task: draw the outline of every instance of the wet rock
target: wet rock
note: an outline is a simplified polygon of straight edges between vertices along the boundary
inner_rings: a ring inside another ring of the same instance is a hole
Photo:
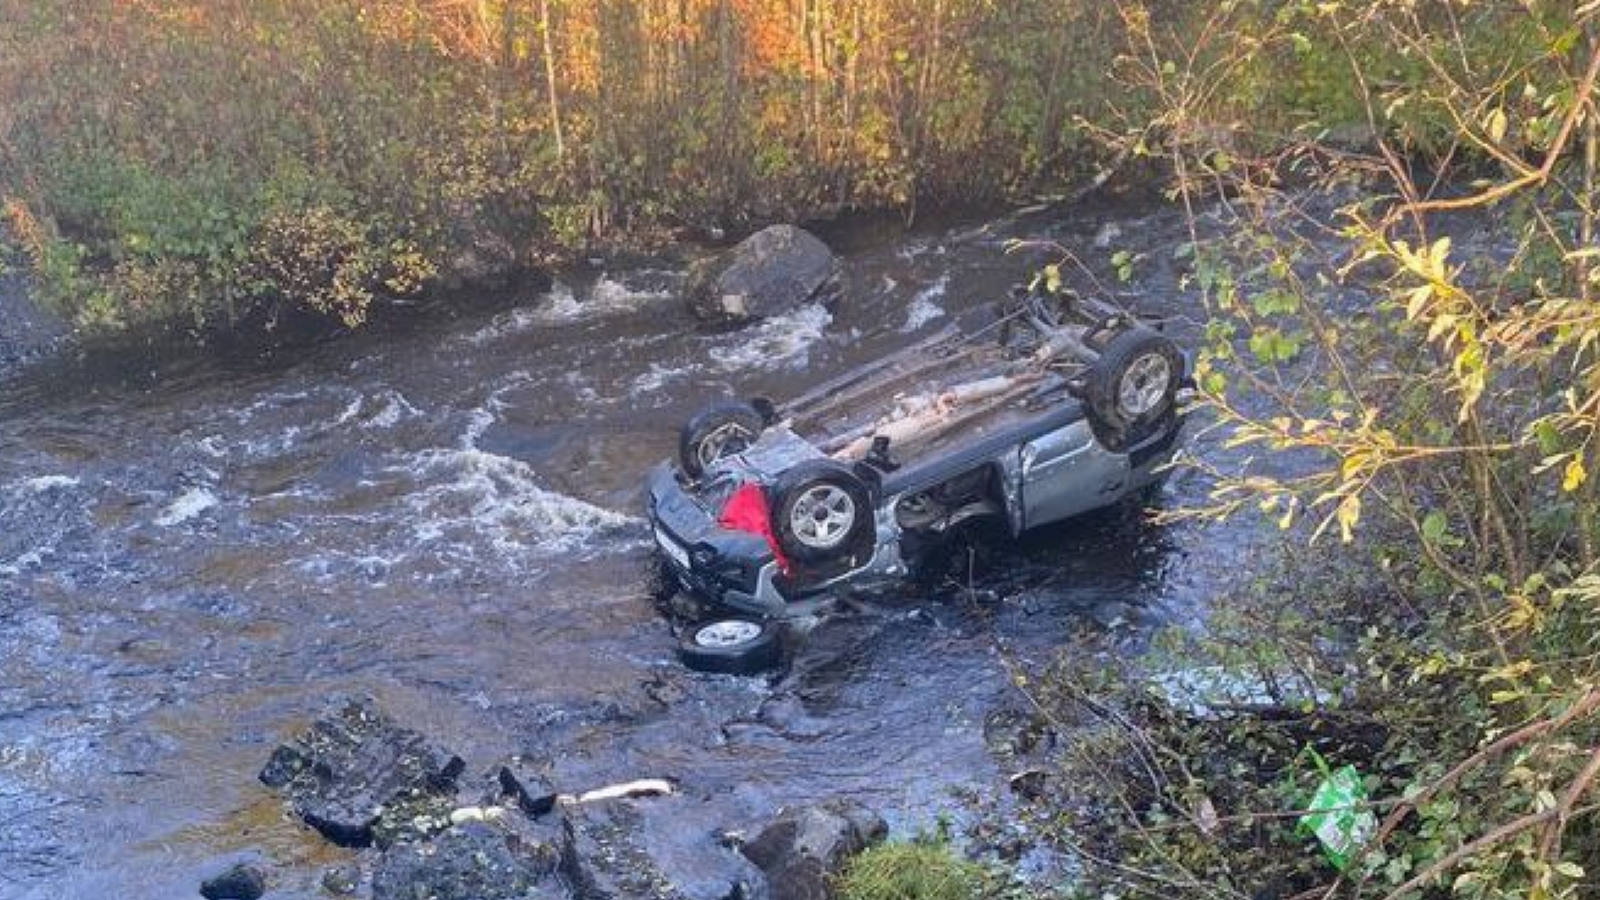
[[[323,889],[330,894],[337,896],[347,896],[355,894],[361,882],[361,872],[358,866],[352,865],[341,865],[328,868],[325,872],[321,881]]]
[[[839,291],[841,267],[839,260],[826,245],[810,233],[791,225],[778,225],[762,230],[722,255],[697,263],[690,271],[684,290],[691,309],[702,320],[719,323],[743,323],[787,312],[811,301],[830,301]]]
[[[201,883],[200,894],[206,900],[257,900],[266,892],[266,876],[260,867],[246,863],[240,863]]]
[[[534,770],[524,760],[514,759],[499,767],[497,778],[502,796],[512,798],[523,812],[532,817],[544,816],[555,807],[558,793],[549,779],[543,774]]]
[[[1054,744],[1054,735],[1047,720],[1033,712],[1011,708],[994,710],[985,719],[983,730],[985,741],[991,752],[1002,758],[1026,757],[1041,749],[1049,749]]]
[[[569,839],[561,870],[581,900],[633,900],[646,897],[655,900],[766,900],[770,895],[762,872],[718,839],[714,830],[700,827],[692,800],[680,798],[646,801],[647,806],[624,801],[581,806],[569,811],[566,824]]]
[[[1011,775],[1007,780],[1012,791],[1028,801],[1037,802],[1058,792],[1055,778],[1051,772],[1041,769],[1030,769]]]
[[[408,792],[385,805],[381,814],[371,826],[371,844],[381,848],[386,848],[396,843],[426,839],[450,827],[457,806],[453,797],[439,794]]]
[[[851,801],[835,800],[820,805],[785,812],[742,849],[743,854],[758,866],[767,877],[773,900],[826,900],[831,897],[830,880],[850,857],[887,835],[887,825],[879,815]]]
[[[523,834],[501,823],[470,821],[444,831],[430,840],[398,842],[385,850],[373,873],[372,900],[527,900],[560,895],[550,883],[562,851],[551,842]],[[551,830],[548,835],[555,838],[558,832]]]
[[[350,700],[333,713],[317,720],[305,733],[276,749],[260,774],[262,783],[286,793],[296,814],[330,840],[344,846],[366,846],[373,843],[375,827],[386,813],[398,820],[408,820],[433,811],[440,798],[453,792],[457,778],[465,766],[460,759],[432,745],[419,733],[398,726],[369,699]],[[420,804],[422,810],[408,808]]]

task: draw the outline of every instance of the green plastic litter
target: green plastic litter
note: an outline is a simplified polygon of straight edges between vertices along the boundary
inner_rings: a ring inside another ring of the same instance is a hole
[[[1354,766],[1348,765],[1330,773],[1326,763],[1313,750],[1312,755],[1324,776],[1307,807],[1307,812],[1298,819],[1300,827],[1314,835],[1320,842],[1324,855],[1337,870],[1344,871],[1357,851],[1376,832],[1376,818],[1368,807],[1368,800],[1362,780]]]

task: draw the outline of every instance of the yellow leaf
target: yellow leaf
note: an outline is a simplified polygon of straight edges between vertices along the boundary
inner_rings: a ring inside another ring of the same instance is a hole
[[[1431,284],[1425,284],[1416,288],[1410,293],[1407,305],[1407,320],[1414,320],[1424,311],[1433,293],[1433,288]]]
[[[1562,484],[1563,491],[1570,492],[1574,491],[1581,487],[1587,479],[1586,470],[1580,457],[1574,456],[1568,463],[1565,469]]]
[[[1346,456],[1341,466],[1341,477],[1347,481],[1369,464],[1370,454],[1365,452],[1357,451]]]
[[[1429,251],[1429,261],[1432,273],[1441,277],[1444,273],[1444,265],[1452,246],[1452,240],[1448,237],[1442,237],[1433,244]]]
[[[1503,141],[1508,127],[1508,118],[1503,108],[1496,108],[1490,112],[1486,118],[1485,127],[1491,140],[1497,144]]]
[[[1337,511],[1337,518],[1341,531],[1341,538],[1344,543],[1350,543],[1353,539],[1353,529],[1359,521],[1361,513],[1361,502],[1358,494],[1349,494],[1340,504]]]

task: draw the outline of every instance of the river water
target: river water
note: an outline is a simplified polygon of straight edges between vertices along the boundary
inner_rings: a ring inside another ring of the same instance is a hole
[[[178,898],[238,853],[266,855],[280,896],[314,896],[321,867],[342,857],[286,818],[254,776],[272,748],[341,694],[371,693],[398,718],[461,754],[475,773],[509,752],[553,758],[561,786],[574,790],[637,777],[672,777],[696,804],[694,828],[753,829],[779,805],[846,793],[879,807],[905,835],[980,803],[1004,806],[1004,778],[983,739],[986,716],[1013,703],[1006,665],[1040,663],[1070,641],[1083,653],[1125,654],[1157,624],[1190,617],[1248,556],[1249,541],[1232,528],[1158,527],[1126,512],[1097,515],[991,551],[974,576],[978,594],[936,582],[859,600],[803,640],[795,672],[767,680],[696,675],[677,665],[671,628],[654,600],[653,560],[638,497],[642,472],[672,451],[677,426],[700,404],[722,395],[784,395],[936,329],[970,305],[998,295],[1046,256],[1004,253],[1009,238],[1050,237],[1087,259],[1105,260],[1093,242],[1109,216],[1036,213],[894,237],[843,233],[849,292],[833,310],[811,307],[739,332],[704,332],[680,308],[678,267],[597,266],[563,275],[549,293],[321,345],[286,361],[208,357],[139,364],[47,363],[0,381],[0,898]],[[1172,213],[1144,210],[1109,217],[1152,262],[1126,290],[1146,310],[1194,316],[1167,263],[1185,231]],[[1181,473],[1166,486],[1162,504],[1195,500],[1202,488]]]

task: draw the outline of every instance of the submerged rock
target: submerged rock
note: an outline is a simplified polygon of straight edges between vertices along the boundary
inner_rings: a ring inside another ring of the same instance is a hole
[[[743,854],[762,870],[770,887],[772,900],[826,900],[832,896],[830,881],[851,857],[887,835],[887,823],[875,813],[852,801],[834,800],[820,805],[785,812],[742,848]]]
[[[260,867],[246,863],[240,863],[201,883],[200,894],[206,900],[258,900],[266,891],[266,876]]]
[[[839,290],[841,266],[837,257],[816,236],[792,225],[776,225],[760,231],[725,253],[694,265],[684,289],[691,311],[704,321],[727,324],[745,323],[791,311],[811,301],[829,301]]]
[[[441,805],[436,799],[452,793],[464,765],[459,758],[429,743],[421,734],[394,724],[369,698],[347,702],[334,713],[318,719],[305,733],[276,749],[259,776],[265,785],[285,792],[297,815],[332,841],[343,846],[366,846],[373,843],[375,828],[386,812],[410,819]]]
[[[551,828],[540,834],[496,822],[467,821],[426,840],[403,841],[386,849],[373,874],[372,900],[526,900],[561,896],[560,890],[550,883],[561,857],[559,829]]]

